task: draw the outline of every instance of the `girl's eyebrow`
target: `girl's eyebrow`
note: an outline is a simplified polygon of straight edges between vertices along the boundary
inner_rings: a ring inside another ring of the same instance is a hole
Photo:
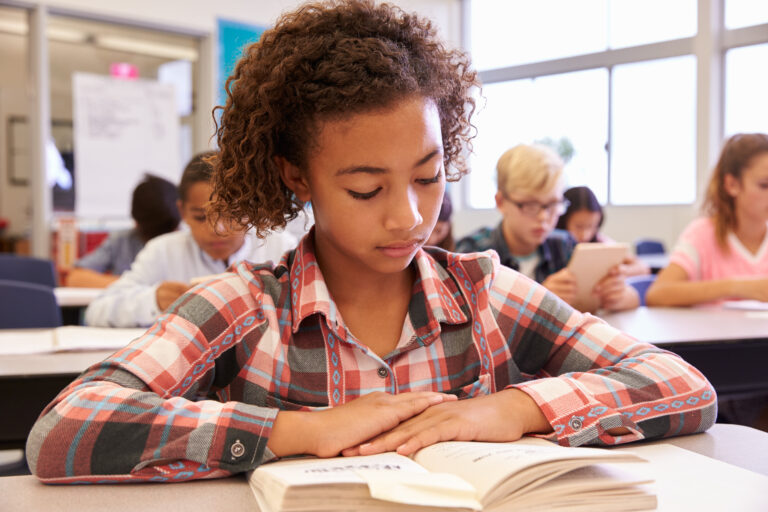
[[[347,175],[361,173],[372,174],[376,175],[389,173],[389,170],[385,168],[372,166],[353,166],[336,171],[335,176]],[[426,155],[418,160],[413,167],[416,168],[428,162],[438,155],[442,155],[442,146],[431,151]]]

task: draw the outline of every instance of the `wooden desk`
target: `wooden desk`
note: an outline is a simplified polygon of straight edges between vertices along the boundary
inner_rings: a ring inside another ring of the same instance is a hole
[[[112,512],[160,511],[164,512],[198,510],[226,511],[241,510],[257,510],[255,501],[247,484],[242,476],[213,481],[202,481],[173,484],[93,485],[86,487],[80,486],[48,486],[41,483],[33,476],[0,477],[0,494],[3,498],[3,510],[9,512],[26,512],[30,510],[45,510],[51,512],[75,510],[81,512],[108,510]],[[768,476],[768,461],[763,455],[768,452],[768,434],[746,427],[731,425],[716,425],[704,434],[654,442],[649,444],[667,443],[676,445]],[[730,492],[714,482],[700,482],[702,495]],[[768,490],[765,500],[768,504]],[[764,481],[759,476],[756,481]]]
[[[678,354],[703,372],[720,394],[746,393],[768,390],[768,372],[765,367],[768,357],[768,312],[731,310],[713,306],[686,308],[655,308],[641,307],[636,310],[603,315],[601,317],[610,324],[642,341],[649,342]]]

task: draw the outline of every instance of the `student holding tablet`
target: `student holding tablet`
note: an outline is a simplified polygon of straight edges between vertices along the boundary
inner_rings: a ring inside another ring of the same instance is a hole
[[[519,145],[502,154],[497,164],[497,176],[498,190],[495,197],[497,207],[502,214],[502,222],[495,228],[483,228],[458,241],[456,249],[460,252],[473,252],[493,249],[498,253],[502,263],[541,283],[571,305],[583,311],[602,309],[613,311],[632,309],[639,305],[638,293],[625,282],[626,273],[623,264],[614,264],[600,270],[601,279],[585,294],[579,291],[578,276],[567,268],[576,242],[568,232],[554,229],[558,219],[568,206],[563,196],[563,162],[551,149],[540,145]]]
[[[660,272],[646,294],[646,304],[657,306],[683,306],[728,299],[748,299],[768,302],[768,135],[760,133],[734,135],[726,142],[710,180],[703,207],[706,216],[695,220],[685,229],[672,252],[669,265]]]

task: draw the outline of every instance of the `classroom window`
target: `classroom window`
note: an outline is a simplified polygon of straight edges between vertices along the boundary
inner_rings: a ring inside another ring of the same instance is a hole
[[[696,0],[645,0],[641,2],[621,0],[611,0],[608,7],[609,17],[608,21],[609,43],[609,48],[621,48],[693,36],[697,33],[697,5]]]
[[[621,205],[689,203],[694,201],[696,184],[695,157],[696,100],[694,94],[696,65],[694,56],[679,57],[617,66],[613,74],[612,109],[613,117],[610,154],[611,170],[610,197],[613,204]]]
[[[742,132],[768,132],[768,77],[765,72],[764,63],[768,62],[768,44],[763,44],[732,49],[726,53],[725,114],[725,137]]]
[[[761,0],[725,0],[725,27],[731,29],[768,23],[768,2]]]
[[[605,50],[607,43],[607,6],[605,0],[582,0],[578,2],[567,0],[510,1],[506,0],[471,0],[470,47],[477,70],[491,69],[600,51]]]
[[[587,183],[607,183],[607,157],[605,149],[607,138],[608,73],[606,69],[593,69],[538,78],[495,83],[482,88],[484,97],[479,99],[479,112],[475,120],[478,132],[470,162],[472,173],[469,183],[468,204],[474,208],[493,208],[496,189],[496,162],[502,153],[517,144],[538,142],[556,145],[562,141],[573,149],[566,171],[569,186]],[[594,190],[603,201],[607,193],[606,186]]]

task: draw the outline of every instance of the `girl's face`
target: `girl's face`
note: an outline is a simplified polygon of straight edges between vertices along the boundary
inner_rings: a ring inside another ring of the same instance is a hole
[[[433,101],[419,96],[401,101],[389,109],[352,115],[346,118],[321,123],[314,147],[310,153],[307,173],[303,173],[289,164],[280,162],[286,184],[305,202],[311,201],[315,218],[315,243],[318,259],[325,273],[335,270],[346,275],[389,274],[404,271],[432,232],[440,209],[445,186],[441,129],[438,111]]]
[[[567,221],[566,228],[577,242],[591,242],[594,238],[598,231],[601,218],[600,212],[595,212],[587,210],[579,210],[571,214]]]
[[[748,167],[744,168],[740,179],[736,179],[729,175],[726,175],[725,185],[728,192],[734,198],[737,215],[740,220],[752,220],[756,222],[768,222],[768,153],[761,153],[752,158]]]

